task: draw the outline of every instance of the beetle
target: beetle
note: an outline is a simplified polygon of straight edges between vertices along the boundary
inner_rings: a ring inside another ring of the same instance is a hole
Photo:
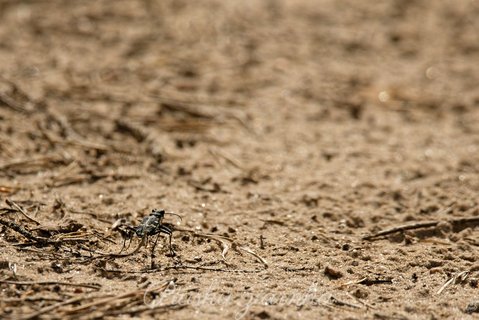
[[[163,220],[166,214],[174,215],[182,219],[180,215],[170,212],[166,212],[162,209],[153,209],[150,214],[142,219],[141,223],[137,226],[128,225],[124,219],[121,219],[114,223],[112,230],[120,232],[124,241],[120,254],[125,248],[126,240],[130,240],[127,249],[129,248],[132,239],[135,235],[142,239],[142,244],[151,236],[157,235],[157,236],[152,247],[152,258],[154,254],[153,250],[155,249],[158,239],[161,233],[168,235],[169,239],[169,245],[170,253],[173,257],[175,253],[172,247],[172,241],[173,225],[168,223],[163,223]]]

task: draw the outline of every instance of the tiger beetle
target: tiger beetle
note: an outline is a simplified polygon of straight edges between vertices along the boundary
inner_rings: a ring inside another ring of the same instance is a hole
[[[149,237],[152,236],[157,235],[151,250],[151,255],[152,263],[153,265],[154,251],[160,234],[163,233],[169,236],[169,248],[171,257],[176,255],[172,247],[172,241],[173,225],[168,223],[163,223],[164,216],[167,214],[174,215],[181,219],[180,215],[163,210],[153,209],[149,215],[143,218],[140,224],[136,227],[126,224],[124,219],[120,219],[112,226],[112,230],[119,231],[124,241],[120,253],[125,249],[126,240],[130,240],[126,250],[128,250],[134,235],[142,239],[140,246],[147,242]]]

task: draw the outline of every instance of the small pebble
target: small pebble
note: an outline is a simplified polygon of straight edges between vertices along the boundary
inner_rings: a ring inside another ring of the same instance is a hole
[[[341,271],[337,269],[332,268],[328,266],[326,266],[324,272],[324,273],[328,278],[333,279],[335,280],[340,278],[344,276],[343,275]]]

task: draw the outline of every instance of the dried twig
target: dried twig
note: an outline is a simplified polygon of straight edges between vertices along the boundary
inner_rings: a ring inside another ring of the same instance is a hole
[[[384,230],[374,234],[367,236],[363,237],[363,240],[373,240],[376,238],[384,236],[398,232],[403,232],[407,230],[408,230],[431,227],[435,226],[440,222],[436,221],[431,221],[433,222],[423,222],[399,226]]]
[[[200,266],[179,265],[177,266],[167,267],[163,268],[166,270],[171,269],[188,269],[199,270],[208,271],[223,272],[244,273],[257,273],[263,271],[263,270],[256,269],[250,270],[244,269],[240,269],[236,270],[232,269],[216,268]]]
[[[141,143],[142,142],[147,139],[148,135],[148,132],[142,127],[129,121],[122,119],[117,119],[115,122],[116,128],[118,131],[126,133],[132,136],[136,141]]]
[[[10,96],[3,92],[0,92],[0,107],[2,104],[18,112],[25,113],[31,113],[33,108],[32,108],[35,104],[27,94],[22,90],[20,88],[17,84],[10,80],[0,75],[0,81],[4,82],[10,86],[10,91],[20,97],[21,99],[26,101],[25,105],[19,102]]]
[[[32,297],[12,298],[3,298],[2,301],[8,303],[23,303],[28,301],[29,302],[35,302],[40,301],[44,303],[44,302],[49,301],[56,302],[60,302],[64,300],[65,299],[57,298],[49,298],[42,296],[38,296],[40,297]]]
[[[429,222],[422,222],[404,225],[399,226],[388,229],[378,232],[374,234],[363,237],[363,240],[376,240],[376,238],[382,237],[388,235],[399,232],[403,232],[407,230],[411,230],[416,229],[433,227],[437,226],[441,221],[431,221]],[[459,218],[445,221],[449,223],[454,226],[452,227],[457,227],[466,224],[479,224],[479,217],[473,217],[469,218]]]
[[[438,290],[436,294],[439,295],[448,287],[452,284],[455,283],[459,283],[464,282],[467,278],[470,272],[468,271],[464,271],[457,273],[452,277]]]
[[[107,297],[72,309],[66,310],[61,310],[62,313],[70,315],[85,311],[91,309],[98,309],[98,308],[109,304],[113,302],[113,303],[126,298],[135,298],[142,297],[148,292],[152,292],[161,291],[165,290],[168,286],[173,280],[167,280],[160,285],[154,288],[148,288],[137,290],[135,290],[122,294],[111,297]]]
[[[34,167],[45,168],[54,166],[58,164],[65,164],[70,162],[66,159],[58,156],[46,156],[42,157],[34,158],[31,159],[17,160],[0,166],[0,172],[6,172],[9,170],[16,170],[27,167]]]
[[[139,307],[120,310],[113,310],[106,312],[101,315],[102,317],[106,316],[121,315],[132,315],[145,312],[148,314],[150,313],[154,313],[158,312],[159,309],[170,309],[179,310],[184,308],[188,306],[185,304],[164,304],[166,305],[148,306],[143,306]]]
[[[205,110],[200,110],[198,105],[193,106],[184,102],[185,101],[179,102],[181,101],[175,101],[170,98],[168,102],[164,98],[161,106],[161,110],[172,112],[182,113],[191,117],[194,118],[208,119],[209,120],[214,119],[215,116],[213,114],[209,113]]]
[[[256,273],[263,272],[265,269],[231,269],[208,267],[203,266],[181,265],[172,265],[174,266],[169,266],[158,268],[151,268],[146,270],[132,271],[126,271],[118,269],[100,269],[101,271],[106,272],[133,274],[155,273],[170,270],[175,270],[188,269],[204,271],[220,272],[233,273]]]
[[[372,279],[368,277],[365,277],[357,281],[353,281],[346,283],[347,285],[350,284],[360,284],[364,285],[369,286],[377,284],[384,284],[386,283],[391,284],[392,282],[392,278],[378,278]]]
[[[299,272],[306,271],[310,272],[314,270],[316,268],[312,267],[305,266],[297,268],[293,267],[283,266],[280,268],[287,272]]]
[[[226,255],[230,247],[232,247],[238,251],[242,251],[254,256],[256,258],[266,267],[267,269],[268,265],[267,261],[250,249],[246,247],[240,245],[232,239],[222,236],[211,234],[204,234],[193,230],[176,228],[178,229],[175,230],[179,231],[192,233],[195,236],[201,237],[209,239],[216,241],[221,244],[222,248],[222,257],[225,262],[226,260]]]
[[[225,160],[230,164],[240,170],[245,171],[245,168],[237,161],[230,156],[219,150],[215,148],[210,148],[209,147],[208,152],[215,157],[219,157],[224,159]]]
[[[24,217],[38,225],[42,224],[36,220],[28,215],[24,209],[19,205],[13,201],[9,199],[6,199],[5,201],[10,207],[15,209],[21,213]]]
[[[56,179],[58,178],[52,179],[52,183],[46,184],[51,188],[55,188],[64,186],[69,185],[77,184],[86,182],[93,183],[99,180],[107,178],[111,178],[115,180],[119,180],[124,181],[132,179],[136,179],[140,177],[139,175],[134,175],[112,174],[76,174],[78,175],[65,177],[61,179]]]
[[[222,250],[222,251],[221,255],[224,261],[226,261],[226,256],[233,241],[227,237],[209,234],[204,234],[196,232],[194,232],[195,237],[196,236],[201,237],[209,239],[216,241],[221,244]],[[184,231],[183,228],[182,231]]]
[[[342,301],[338,299],[333,296],[331,296],[329,300],[333,305],[340,306],[345,306],[357,309],[360,309],[360,307],[356,305],[346,302]]]
[[[28,110],[22,106],[22,105],[6,94],[1,92],[0,93],[0,105],[2,105],[2,104],[9,107],[13,110],[23,113],[26,113],[30,110]]]
[[[264,268],[268,268],[268,264],[266,260],[257,254],[247,247],[238,247],[238,249],[239,249],[254,256],[255,257],[266,267]]]
[[[7,186],[3,185],[1,186],[0,187],[0,193],[5,193],[10,194],[14,193],[19,190],[20,190],[20,188],[11,186]]]
[[[16,246],[26,246],[39,244],[44,245],[57,245],[66,242],[88,242],[92,239],[73,237],[75,238],[63,238],[51,240],[49,238],[39,237],[34,235],[18,224],[12,221],[6,220],[0,218],[0,224],[5,226],[21,234],[25,237],[34,242],[28,243],[24,243],[16,244]]]
[[[133,154],[132,150],[116,146],[103,144],[104,143],[93,142],[82,139],[76,138],[62,139],[52,138],[55,143],[76,146],[86,149],[90,149],[107,152],[111,152],[112,151],[125,154]]]
[[[46,238],[37,237],[30,232],[26,230],[22,227],[16,223],[8,220],[2,219],[0,217],[0,224],[1,224],[21,234],[28,239],[36,242],[37,243],[43,243],[41,244],[48,242],[48,239]]]
[[[79,284],[67,282],[55,281],[18,281],[0,280],[0,283],[19,285],[61,285],[75,287],[81,287],[85,288],[96,289],[97,290],[101,288],[101,285],[97,284]]]
[[[188,184],[193,187],[197,190],[199,191],[203,191],[213,193],[220,193],[218,192],[225,193],[229,193],[226,191],[222,190],[221,186],[217,183],[213,182],[212,185],[213,186],[209,188],[204,186],[206,183],[210,182],[208,178],[206,182],[201,182],[195,181],[190,179],[190,180],[187,181]]]
[[[43,308],[36,312],[22,316],[18,317],[18,319],[23,320],[35,319],[42,315],[43,315],[54,310],[70,304],[73,304],[81,301],[93,299],[101,297],[105,297],[105,295],[101,296],[97,295],[87,295],[89,296],[84,296],[72,298],[62,302]]]

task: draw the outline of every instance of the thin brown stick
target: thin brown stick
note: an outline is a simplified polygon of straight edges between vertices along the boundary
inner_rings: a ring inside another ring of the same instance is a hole
[[[53,188],[64,187],[62,186],[77,184],[86,182],[91,183],[95,182],[102,179],[108,178],[112,178],[115,180],[120,180],[124,181],[132,179],[137,179],[141,176],[137,175],[133,175],[113,174],[78,174],[74,176],[63,177],[62,179],[52,179],[52,182],[47,184],[48,187]]]
[[[466,280],[469,275],[470,272],[468,271],[463,271],[456,274],[447,281],[446,282],[437,292],[436,294],[439,295],[448,287],[452,284],[454,283],[463,282]]]
[[[3,185],[1,186],[0,187],[0,193],[6,193],[10,194],[15,192],[21,189],[17,187],[15,187]]]
[[[86,242],[91,241],[91,239],[79,238],[66,238],[54,240],[49,240],[48,238],[38,237],[34,235],[18,224],[12,221],[7,220],[0,218],[0,224],[17,232],[21,234],[25,237],[34,242],[28,243],[22,243],[14,244],[14,246],[25,246],[39,244],[45,245],[52,244],[59,244],[65,242]]]
[[[381,231],[374,234],[363,237],[363,240],[374,240],[379,237],[381,237],[395,233],[399,232],[403,232],[407,230],[411,230],[416,229],[433,227],[437,226],[441,221],[431,221],[429,222],[420,222],[411,224],[403,225],[395,227]],[[454,226],[458,226],[471,223],[475,224],[479,223],[479,217],[472,217],[468,218],[461,218],[445,220]]]
[[[95,289],[97,290],[101,288],[101,285],[97,284],[81,284],[57,281],[18,281],[0,280],[0,283],[10,284],[21,285],[61,285],[75,287],[82,287],[86,288]]]
[[[164,305],[160,305],[152,307],[150,306],[145,306],[133,308],[125,310],[115,310],[107,312],[101,315],[103,316],[124,315],[132,315],[145,312],[150,313],[154,313],[159,311],[156,310],[163,309],[171,309],[178,310],[187,307],[187,305],[181,304],[168,304]]]
[[[53,164],[64,163],[69,162],[65,159],[57,156],[45,156],[43,157],[39,157],[31,159],[19,160],[4,164],[5,165],[0,166],[0,171],[5,171],[10,170],[27,166],[36,166],[45,167],[49,164]]]
[[[214,183],[213,182],[213,187],[209,188],[205,187],[204,186],[201,182],[199,182],[192,180],[188,180],[187,183],[194,188],[199,191],[203,191],[213,193],[220,193],[218,192],[225,193],[229,193],[226,191],[222,190],[220,186],[218,184]]]
[[[140,143],[146,140],[148,136],[148,132],[143,127],[139,125],[123,119],[117,119],[115,122],[116,127],[118,131],[128,134],[133,137],[136,141]]]
[[[377,284],[384,284],[386,283],[391,284],[393,283],[393,279],[391,278],[380,278],[376,277],[375,279],[367,277],[365,277],[361,279],[356,281],[351,281],[344,284],[345,285],[356,284],[360,284],[364,285],[369,286]]]
[[[237,161],[230,156],[221,151],[217,149],[210,148],[209,147],[208,152],[215,157],[220,157],[222,158],[227,162],[238,169],[245,171],[245,168]]]
[[[247,247],[242,246],[237,248],[240,249],[240,250],[250,254],[251,255],[252,255],[256,258],[263,264],[265,268],[268,268],[268,262],[263,258]]]
[[[341,306],[339,307],[345,306],[357,309],[360,309],[360,307],[356,305],[343,301],[338,299],[333,296],[331,296],[329,300],[329,302],[336,306]]]
[[[15,222],[3,219],[0,218],[0,224],[17,232],[21,234],[28,239],[36,242],[37,243],[45,243],[49,240],[46,238],[37,237],[30,232],[26,230]]]
[[[11,109],[17,111],[17,112],[26,113],[30,111],[25,108],[19,103],[9,96],[1,92],[0,93],[0,105],[4,105],[11,108]]]
[[[440,222],[436,221],[433,221],[429,222],[422,222],[404,225],[399,226],[384,230],[368,236],[363,237],[363,240],[371,240],[375,238],[384,236],[398,232],[403,232],[407,230],[408,230],[431,227],[435,226]]]
[[[26,101],[25,105],[18,102],[6,94],[0,91],[0,107],[2,103],[5,105],[18,112],[25,113],[30,113],[33,111],[32,108],[28,108],[25,106],[29,104],[34,106],[35,104],[31,99],[28,94],[24,91],[14,82],[0,75],[0,81],[7,83],[10,87],[12,92],[22,97]]]
[[[479,217],[470,217],[468,218],[460,218],[449,220],[449,221],[453,226],[457,226],[459,225],[472,223],[473,224],[479,223]]]
[[[42,296],[38,297],[34,297],[16,298],[4,298],[3,297],[2,302],[11,303],[18,303],[23,302],[23,303],[27,301],[30,302],[35,302],[39,301],[44,302],[46,301],[59,302],[63,301],[65,299],[57,298],[49,298]]]
[[[107,305],[111,302],[113,302],[127,298],[134,297],[142,296],[146,293],[166,289],[172,280],[167,280],[161,285],[157,287],[153,288],[147,288],[138,290],[134,290],[126,293],[98,300],[79,307],[67,310],[61,311],[66,314],[73,314],[90,309],[90,308],[94,307],[95,309],[103,305]]]
[[[205,110],[201,110],[197,105],[193,106],[184,102],[174,101],[168,98],[168,103],[165,98],[161,105],[162,110],[173,112],[182,113],[189,116],[193,118],[210,119],[208,120],[214,119],[215,116],[213,114],[209,113]]]
[[[212,103],[211,99],[205,100],[201,100],[197,98],[195,99],[191,99],[187,100],[182,98],[182,99],[175,98],[170,96],[154,93],[156,94],[149,94],[148,96],[152,98],[152,101],[148,100],[149,102],[153,101],[156,102],[160,101],[161,102],[174,103],[186,105],[193,105],[206,104],[211,105]]]
[[[13,201],[7,198],[5,201],[10,207],[15,209],[21,213],[24,217],[38,225],[42,224],[30,216],[29,216],[23,208]]]
[[[52,245],[70,242],[76,242],[74,243],[83,242],[87,242],[91,241],[91,239],[81,238],[69,238],[54,240],[49,240],[45,238],[40,238],[36,237],[33,239],[31,239],[35,242],[27,243],[21,243],[13,244],[13,246],[25,247],[30,245],[34,245],[39,243],[43,245]]]
[[[49,312],[67,305],[79,302],[85,300],[87,300],[99,297],[105,297],[103,296],[81,296],[83,297],[78,297],[72,298],[62,302],[43,308],[36,312],[22,316],[21,316],[16,319],[25,320],[34,319],[39,317],[40,316]]]
[[[175,265],[173,266],[169,266],[160,268],[144,270],[136,271],[127,271],[116,269],[100,269],[101,271],[108,272],[118,273],[131,274],[135,274],[154,273],[161,272],[169,270],[175,270],[188,269],[204,271],[222,272],[231,273],[258,273],[264,271],[264,269],[250,269],[252,270],[244,269],[233,269],[217,268],[200,266],[182,265]]]
[[[93,302],[80,306],[79,307],[67,310],[63,310],[62,312],[68,314],[72,314],[87,310],[93,307],[98,307],[98,306],[106,304],[113,301],[119,300],[130,297],[133,297],[140,294],[142,290],[134,290],[136,291],[131,291],[124,294],[119,295],[111,297],[107,297],[103,299],[97,300]]]
[[[132,152],[133,151],[127,149],[114,146],[107,145],[102,143],[93,142],[85,140],[81,140],[76,138],[71,138],[67,140],[60,140],[55,142],[60,143],[61,143],[69,145],[81,147],[87,149],[92,149],[102,151],[106,151],[104,152],[110,151],[119,152],[117,153],[131,154]]]

